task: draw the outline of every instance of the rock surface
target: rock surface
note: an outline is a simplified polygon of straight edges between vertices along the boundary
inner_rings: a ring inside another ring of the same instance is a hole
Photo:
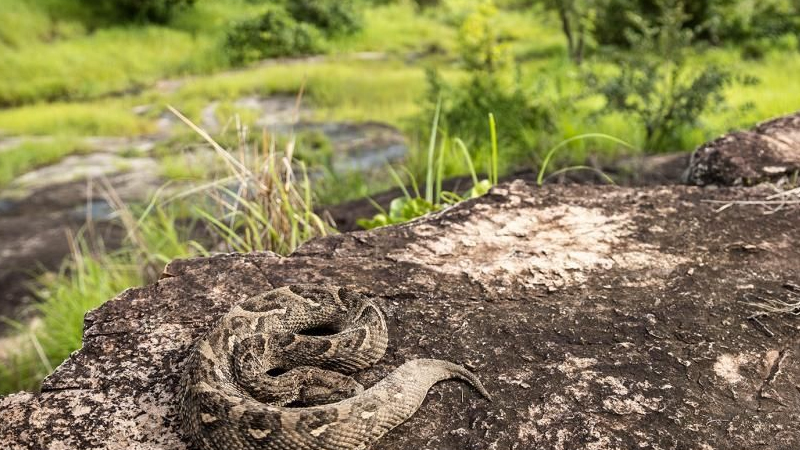
[[[490,194],[409,224],[313,240],[286,259],[270,254],[234,254],[171,262],[159,283],[126,291],[85,317],[84,346],[45,380],[41,393],[22,393],[0,398],[0,449],[185,449],[176,426],[176,388],[190,344],[236,301],[284,284],[307,282],[346,285],[380,295],[390,332],[389,351],[375,367],[360,374],[358,380],[370,386],[408,358],[429,357],[448,359],[472,367],[495,398],[491,404],[457,381],[434,386],[419,412],[376,444],[383,450],[597,449],[800,449],[800,317],[776,313],[749,320],[763,302],[800,301],[798,209],[789,207],[764,217],[760,206],[736,206],[720,211],[706,199],[731,200],[768,195],[760,189],[679,187],[637,189],[573,185],[538,188],[520,181],[497,187]]]
[[[750,131],[737,131],[723,136],[700,147],[693,153],[690,164],[685,174],[685,180],[688,184],[699,185],[751,185],[766,181],[775,180],[785,176],[794,176],[800,169],[800,111],[793,114],[777,118],[760,124]]]

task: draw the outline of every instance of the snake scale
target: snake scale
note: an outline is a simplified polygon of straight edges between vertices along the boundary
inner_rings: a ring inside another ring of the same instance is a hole
[[[421,405],[431,386],[444,379],[457,378],[467,381],[485,397],[489,395],[475,375],[461,366],[441,360],[417,359],[406,362],[372,387],[366,390],[349,375],[372,365],[382,357],[388,344],[387,326],[381,312],[372,299],[347,289],[324,285],[293,285],[273,290],[237,303],[194,347],[181,382],[180,421],[185,435],[195,446],[204,450],[343,450],[364,449],[411,416]]]

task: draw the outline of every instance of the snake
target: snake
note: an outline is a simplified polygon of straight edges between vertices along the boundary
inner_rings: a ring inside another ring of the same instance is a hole
[[[439,359],[415,359],[406,361],[367,390],[350,375],[376,364],[385,354],[388,344],[388,333],[386,321],[373,296],[330,285],[297,284],[281,287],[237,302],[193,346],[180,382],[179,422],[185,438],[196,448],[207,450],[364,450],[391,430],[407,420],[419,409],[432,385],[448,379],[459,379],[468,383],[487,399],[492,399],[476,375],[462,366]]]

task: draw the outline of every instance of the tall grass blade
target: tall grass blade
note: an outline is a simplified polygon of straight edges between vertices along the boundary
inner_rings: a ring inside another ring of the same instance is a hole
[[[428,150],[427,166],[426,187],[426,193],[425,198],[429,203],[433,203],[434,199],[434,195],[433,191],[434,187],[434,156],[437,138],[437,133],[442,100],[441,95],[440,95],[437,101],[437,103],[432,124],[431,135]]]
[[[634,146],[618,138],[602,133],[586,133],[564,140],[549,150],[542,162],[537,178],[537,183],[540,187],[543,184],[544,176],[550,161],[557,151],[574,141],[593,138],[606,139],[634,150]]]
[[[478,177],[473,164],[471,156],[466,146],[463,141],[459,138],[455,138],[454,142],[461,151],[468,166],[469,173],[472,179],[473,186],[479,183]]]
[[[594,167],[583,165],[577,165],[564,168],[557,170],[547,175],[544,180],[558,175],[564,173],[572,171],[585,170],[594,172],[602,178],[607,182],[612,185],[617,185],[612,178],[602,171]]]
[[[489,119],[491,143],[491,164],[489,178],[492,185],[496,185],[498,181],[498,170],[499,162],[498,147],[496,127],[495,116],[491,113],[489,113]]]

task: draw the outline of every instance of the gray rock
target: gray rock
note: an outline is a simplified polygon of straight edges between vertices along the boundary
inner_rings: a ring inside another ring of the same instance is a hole
[[[750,185],[794,175],[800,170],[800,111],[791,115],[780,117],[760,124],[750,131],[737,131],[723,136],[700,147],[693,153],[690,164],[683,177],[688,184],[699,185]]]
[[[266,253],[220,255],[170,263],[157,284],[128,290],[85,317],[84,345],[45,380],[41,393],[22,393],[0,398],[0,449],[185,449],[176,425],[176,388],[190,344],[236,301],[291,282],[333,283],[379,294],[389,327],[389,351],[377,365],[357,377],[370,386],[408,358],[423,357],[443,358],[467,365],[483,380],[495,400],[489,404],[466,386],[453,381],[437,385],[415,416],[380,440],[380,449],[669,449],[800,448],[800,359],[798,353],[799,317],[780,313],[749,319],[761,301],[798,301],[800,247],[796,230],[800,209],[787,207],[765,218],[759,206],[735,207],[719,212],[704,199],[730,200],[768,194],[762,189],[720,188],[712,191],[682,186],[635,189],[577,185],[538,188],[520,181],[496,187],[490,194],[408,224],[310,241],[286,259]]]

